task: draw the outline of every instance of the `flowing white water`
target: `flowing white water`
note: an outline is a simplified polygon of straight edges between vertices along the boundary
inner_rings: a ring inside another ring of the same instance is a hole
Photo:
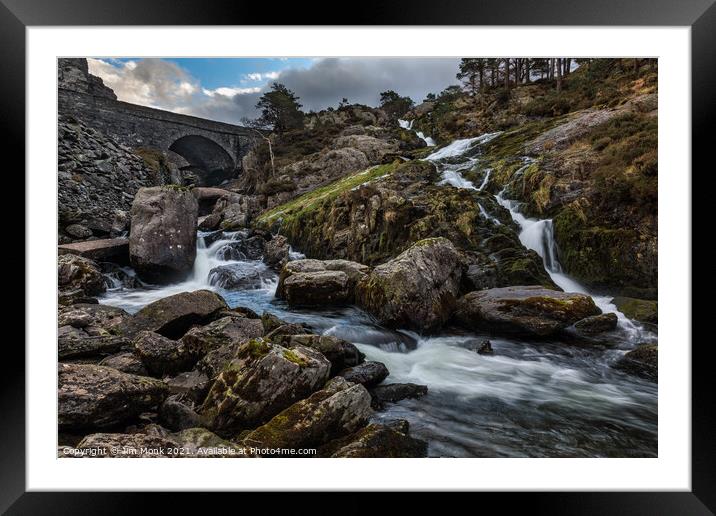
[[[425,142],[427,146],[431,147],[436,145],[436,143],[432,137],[426,137],[423,132],[412,129],[413,124],[414,120],[406,121],[408,120],[398,120],[399,126],[404,129],[409,130],[413,130],[419,138]]]

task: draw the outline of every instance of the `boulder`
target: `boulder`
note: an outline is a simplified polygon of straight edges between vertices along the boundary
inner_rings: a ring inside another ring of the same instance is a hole
[[[361,280],[356,287],[356,303],[378,318],[380,323],[388,326],[414,329],[420,331],[436,331],[448,320],[454,308],[459,292],[462,272],[458,252],[449,240],[441,237],[423,240],[416,243],[393,260],[376,267],[371,274]]]
[[[616,314],[612,313],[604,313],[598,315],[590,316],[578,321],[574,324],[574,328],[579,332],[589,335],[607,332],[615,329],[618,322],[618,318]]]
[[[348,368],[337,373],[342,377],[351,382],[365,385],[367,387],[371,387],[377,385],[383,381],[389,374],[387,367],[382,363],[374,361],[366,361],[356,366]]]
[[[211,385],[211,380],[205,373],[196,370],[186,372],[182,372],[175,376],[164,379],[170,393],[181,395],[191,400],[195,403],[202,403]]]
[[[186,277],[192,269],[196,254],[196,236],[198,205],[190,190],[173,186],[140,188],[134,199],[130,213],[131,223],[129,242],[130,263],[141,279],[154,283],[167,283],[180,280]]]
[[[126,319],[120,327],[121,332],[130,337],[136,336],[141,330],[153,331],[169,338],[179,339],[192,325],[210,323],[222,310],[228,310],[226,303],[217,293],[207,290],[198,290],[191,292],[184,292],[163,298],[147,305],[131,317]]]
[[[192,408],[177,400],[176,397],[170,397],[163,402],[159,409],[159,421],[165,427],[173,431],[179,431],[202,426],[202,419]]]
[[[243,441],[244,445],[260,448],[299,448],[316,447],[328,441],[354,432],[366,424],[372,412],[370,406],[370,396],[363,386],[350,383],[342,378],[338,377],[333,379],[322,389],[282,411],[267,423],[246,435]]]
[[[653,324],[658,324],[658,302],[653,300],[647,300],[621,296],[615,298],[611,301],[617,308],[621,312],[628,318],[639,322],[643,322]]]
[[[276,296],[287,301],[292,306],[317,306],[338,305],[352,302],[354,298],[354,290],[356,285],[369,271],[368,267],[358,263],[345,260],[328,260],[324,261],[307,259],[288,262],[282,269],[277,288]]]
[[[199,359],[211,351],[232,343],[239,343],[262,336],[264,331],[261,320],[235,316],[225,316],[204,326],[198,326],[191,329],[181,338],[181,344],[186,351]]]
[[[183,346],[181,342],[169,339],[157,333],[149,331],[144,331],[139,334],[133,343],[135,352],[147,369],[152,375],[160,377],[168,374],[172,374],[189,369],[195,364],[198,358]]]
[[[70,254],[77,255],[90,260],[102,262],[111,262],[124,265],[129,263],[129,239],[122,237],[117,238],[91,240],[87,241],[58,245],[58,255]]]
[[[209,231],[216,230],[219,226],[222,220],[222,216],[218,213],[212,213],[203,217],[199,217],[197,221],[197,228],[202,231]]]
[[[288,262],[289,258],[290,247],[288,241],[285,236],[279,235],[275,235],[265,244],[264,255],[264,262],[271,267],[277,268],[281,268]]]
[[[149,376],[149,373],[140,358],[131,352],[124,352],[107,357],[100,361],[98,365],[103,366],[110,367],[121,372],[142,376]]]
[[[93,457],[102,458],[153,458],[179,456],[178,452],[180,445],[177,441],[164,437],[139,433],[95,433],[84,437],[77,446],[78,454],[84,452]]]
[[[60,364],[58,369],[58,423],[61,429],[75,429],[107,427],[124,422],[148,410],[153,410],[164,400],[168,393],[164,382],[145,377],[123,373],[108,367],[85,364]]]
[[[250,290],[262,288],[262,276],[259,271],[253,264],[245,262],[239,262],[226,265],[221,265],[210,270],[209,275],[209,284],[227,290]]]
[[[248,451],[243,448],[223,439],[205,428],[190,428],[171,434],[170,436],[172,440],[176,440],[182,448],[185,457],[206,458],[241,458],[249,456]]]
[[[328,443],[319,450],[319,456],[335,458],[414,458],[427,457],[427,442],[412,437],[398,430],[396,426],[390,426],[379,424],[371,424],[354,433]]]
[[[658,381],[658,345],[646,344],[638,347],[626,353],[616,364],[617,368],[634,375],[654,381]]]
[[[119,327],[126,318],[130,317],[128,313],[119,308],[106,305],[94,304],[76,304],[61,309],[58,314],[58,355],[61,360],[71,358],[104,355],[116,352],[124,347],[129,347],[130,341],[121,334]]]
[[[344,369],[355,366],[363,362],[365,355],[358,350],[352,343],[332,336],[308,334],[278,335],[274,333],[271,341],[278,343],[287,348],[293,348],[297,346],[304,346],[317,350],[326,358],[331,362],[331,376],[335,376],[336,374]]]
[[[378,410],[384,407],[386,403],[392,403],[410,398],[413,399],[419,398],[427,394],[428,390],[428,386],[409,383],[390,384],[378,385],[369,390],[371,395],[373,408]]]
[[[546,337],[556,333],[584,318],[602,313],[590,296],[582,294],[561,292],[537,286],[515,286],[470,292],[458,301],[455,317],[458,322],[470,329],[526,336]]]
[[[94,296],[106,291],[106,286],[101,271],[98,265],[91,260],[74,254],[64,254],[59,256],[58,261],[58,285],[60,294],[76,291],[85,296]]]
[[[246,429],[265,422],[296,401],[305,397],[323,386],[330,372],[330,362],[317,351],[303,346],[288,349],[259,338],[250,340],[240,346],[234,359],[226,365],[212,386],[200,411],[210,423],[210,428],[221,429]]]

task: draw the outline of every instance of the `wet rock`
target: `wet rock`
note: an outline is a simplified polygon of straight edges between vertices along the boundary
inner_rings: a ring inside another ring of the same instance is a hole
[[[302,448],[318,446],[328,441],[354,432],[366,424],[372,412],[370,406],[370,396],[363,386],[350,383],[342,378],[338,377],[333,379],[322,389],[303,400],[297,402],[281,412],[264,425],[251,432],[242,441],[248,446],[276,448]]]
[[[331,362],[331,376],[335,376],[339,372],[350,367],[356,366],[363,362],[365,355],[358,350],[352,343],[335,337],[329,336],[309,334],[298,334],[296,335],[279,336],[274,335],[272,341],[280,344],[288,348],[292,348],[298,346],[304,346],[317,350],[326,358]]]
[[[181,343],[185,351],[197,357],[197,360],[211,351],[233,342],[240,343],[263,335],[263,325],[259,319],[250,319],[242,317],[233,317],[227,316],[212,322],[204,326],[198,326],[191,329],[181,338]]]
[[[211,423],[210,427],[215,429],[248,428],[265,422],[296,401],[305,397],[323,386],[328,377],[330,369],[330,362],[315,350],[301,346],[290,349],[259,339],[253,339],[239,347],[235,357],[221,372],[214,383],[200,411]]]
[[[64,293],[75,291],[79,291],[80,295],[89,296],[93,296],[104,292],[106,289],[103,277],[100,269],[98,265],[89,259],[79,256],[70,254],[59,255],[58,262],[58,285],[61,296]]]
[[[236,263],[235,264],[223,265],[211,269],[209,273],[209,285],[216,286],[228,290],[247,290],[258,289],[262,287],[262,275],[252,263]],[[230,258],[234,260],[240,258]]]
[[[180,280],[186,277],[192,269],[196,254],[196,233],[198,205],[196,200],[189,190],[176,187],[153,187],[140,189],[135,197],[130,214],[131,218],[131,227],[129,241],[130,263],[141,279],[153,283],[166,283]]]
[[[140,358],[131,352],[124,352],[104,358],[98,365],[103,366],[110,367],[121,372],[142,376],[149,376],[149,373]]]
[[[166,337],[178,339],[193,325],[209,323],[220,311],[229,310],[224,300],[217,293],[207,290],[198,290],[191,292],[186,292],[166,297],[149,304],[124,321],[120,328],[123,334],[132,337],[145,330],[156,332]]]
[[[282,268],[288,261],[290,248],[287,238],[281,235],[276,235],[266,243],[264,251],[264,262],[271,267],[278,268]]]
[[[164,379],[170,393],[184,396],[191,400],[195,403],[200,404],[204,400],[212,382],[206,374],[197,370],[180,373],[173,377]]]
[[[538,286],[516,286],[471,292],[459,300],[455,314],[456,320],[469,329],[482,330],[519,335],[543,337],[552,335],[586,317],[600,314],[600,310],[589,296],[583,294],[569,293],[546,289]]]
[[[268,333],[288,323],[275,315],[269,312],[264,312],[261,317],[261,320],[265,333]]]
[[[392,384],[377,385],[368,391],[371,393],[373,407],[377,410],[383,409],[386,403],[392,403],[406,399],[414,399],[419,398],[427,394],[428,390],[428,386],[411,383],[398,383]]]
[[[288,262],[282,269],[277,288],[276,296],[287,301],[291,305],[321,306],[353,302],[355,285],[371,270],[367,266],[346,260],[321,260],[304,259]]]
[[[617,315],[613,313],[604,313],[597,315],[588,317],[578,321],[574,325],[574,327],[578,332],[590,335],[602,333],[614,330],[616,328],[618,320]]]
[[[58,369],[58,422],[61,429],[100,428],[107,427],[124,422],[146,411],[155,409],[168,394],[167,389],[163,382],[145,377],[127,374],[108,367],[83,364],[61,364]]]
[[[173,431],[179,431],[202,426],[202,418],[190,407],[179,401],[174,397],[170,397],[163,402],[159,409],[159,420],[162,425]]]
[[[216,230],[219,226],[222,220],[222,216],[217,213],[212,213],[210,214],[199,218],[197,226],[199,230],[204,231],[209,231]]]
[[[639,322],[643,322],[653,324],[658,324],[658,301],[640,299],[628,297],[615,297],[611,302],[628,318]]]
[[[162,376],[168,374],[174,374],[192,367],[198,358],[183,346],[181,342],[169,339],[157,333],[149,331],[144,331],[137,336],[133,343],[135,352],[150,373],[155,376]]]
[[[358,365],[339,372],[338,375],[351,382],[365,385],[367,387],[372,387],[377,385],[383,381],[389,374],[387,367],[382,363],[374,361],[367,361]]]
[[[372,273],[358,283],[356,290],[356,300],[359,305],[377,317],[380,323],[394,327],[410,328],[422,331],[434,331],[440,328],[448,319],[454,308],[459,292],[462,272],[457,251],[451,242],[444,238],[430,238],[416,243],[396,258],[375,268]]]
[[[658,381],[658,349],[657,345],[647,344],[638,347],[628,352],[616,363],[615,367],[631,374],[655,381]]]
[[[412,458],[427,457],[427,442],[411,437],[407,433],[402,433],[394,427],[378,424],[371,424],[344,438],[335,440],[322,447],[318,454],[323,457],[342,458]]]
[[[173,457],[179,447],[179,443],[169,438],[139,433],[126,434],[122,433],[96,433],[85,436],[76,447],[80,452],[84,451],[90,456],[101,458],[148,458]]]

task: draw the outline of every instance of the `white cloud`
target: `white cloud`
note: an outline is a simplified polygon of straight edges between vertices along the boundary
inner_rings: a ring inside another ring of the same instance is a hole
[[[270,80],[274,80],[278,78],[281,72],[277,71],[273,71],[269,72],[261,73],[259,72],[249,73],[245,75],[246,79],[253,81]]]
[[[245,88],[237,87],[221,87],[214,89],[202,89],[202,91],[206,96],[212,97],[215,95],[222,95],[228,97],[232,97],[236,95],[244,95],[254,93],[258,93],[262,89],[259,87],[249,87]]]

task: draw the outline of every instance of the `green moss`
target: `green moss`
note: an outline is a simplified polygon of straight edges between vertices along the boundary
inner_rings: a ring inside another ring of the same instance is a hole
[[[300,367],[304,367],[308,365],[308,363],[305,358],[301,356],[292,350],[287,349],[283,351],[283,357],[292,362],[296,364]]]
[[[249,353],[252,358],[259,358],[266,355],[270,351],[270,347],[267,341],[260,339],[252,339],[246,343],[245,346]]]

